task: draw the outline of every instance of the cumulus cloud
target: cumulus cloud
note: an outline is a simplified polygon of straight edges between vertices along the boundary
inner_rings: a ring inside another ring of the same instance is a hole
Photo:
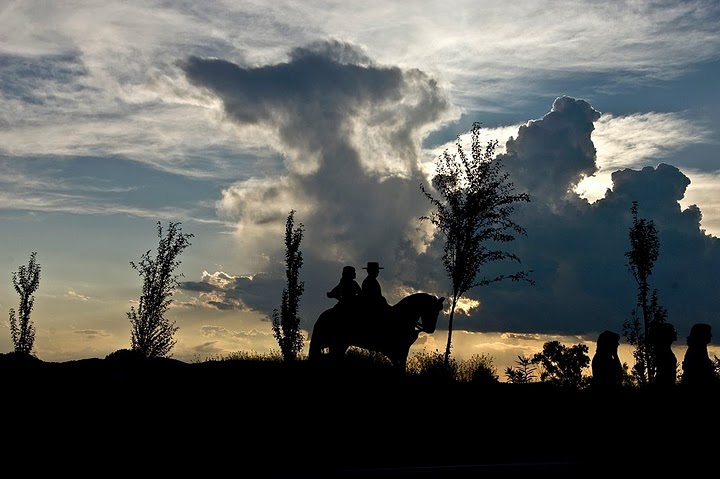
[[[395,261],[395,249],[406,247],[408,239],[417,235],[417,218],[426,211],[417,185],[426,179],[419,166],[420,151],[417,139],[435,126],[457,115],[435,81],[420,71],[375,65],[359,48],[346,43],[327,41],[290,51],[288,62],[258,67],[245,67],[218,59],[189,58],[184,67],[190,82],[222,100],[227,120],[242,126],[259,124],[272,131],[285,158],[286,174],[280,177],[255,177],[226,188],[218,205],[220,214],[237,222],[236,234],[250,266],[272,274],[282,271],[282,238],[286,217],[291,209],[297,210],[296,220],[304,225],[306,233],[303,249],[309,271],[322,272],[317,283],[329,285],[334,282],[343,264],[355,264],[358,268],[368,260]]]
[[[552,110],[539,121],[531,121],[519,128],[517,138],[509,138],[505,148],[506,152],[502,157],[513,174],[513,181],[524,186],[536,196],[549,204],[563,199],[572,192],[581,180],[597,172],[596,152],[591,136],[595,122],[601,115],[585,101],[562,96],[553,103]]]
[[[458,327],[488,331],[537,331],[545,333],[562,332],[580,334],[608,329],[619,330],[635,304],[636,285],[626,267],[625,252],[629,250],[628,230],[632,223],[630,212],[633,200],[638,202],[640,216],[653,221],[658,229],[661,244],[660,257],[651,278],[652,286],[658,288],[661,303],[668,308],[670,320],[681,330],[688,330],[692,322],[712,322],[719,305],[710,285],[720,260],[720,241],[706,234],[700,226],[701,212],[696,205],[680,206],[691,180],[675,166],[663,163],[638,169],[626,168],[612,172],[612,184],[603,197],[592,204],[572,191],[579,179],[595,171],[596,154],[591,135],[593,124],[601,117],[587,102],[566,97],[556,99],[551,111],[541,119],[532,121],[508,142],[505,154],[500,155],[518,190],[528,192],[532,202],[518,207],[516,220],[526,228],[528,235],[517,240],[511,247],[521,258],[525,267],[534,271],[535,287],[501,284],[471,292],[470,296],[479,298],[483,301],[477,316],[468,319],[459,318]]]

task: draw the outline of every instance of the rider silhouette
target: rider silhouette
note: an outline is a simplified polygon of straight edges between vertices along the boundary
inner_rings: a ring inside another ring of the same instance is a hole
[[[653,385],[663,387],[670,387],[675,386],[677,378],[677,358],[672,350],[672,343],[677,340],[677,331],[671,323],[664,322],[660,323],[651,322],[648,337],[649,344],[654,356],[655,362]]]
[[[356,271],[354,267],[349,265],[343,267],[341,279],[337,285],[330,291],[326,293],[328,298],[333,298],[338,300],[337,306],[345,306],[360,295],[362,291],[360,286],[356,281]]]
[[[709,357],[707,346],[710,342],[712,338],[711,324],[702,323],[692,324],[690,334],[687,338],[687,347],[682,364],[683,373],[681,379],[681,385],[688,387],[706,387],[711,385],[717,380],[715,375],[713,362]]]
[[[362,292],[361,296],[363,305],[373,313],[377,313],[380,315],[384,315],[390,310],[390,306],[387,302],[386,298],[382,295],[381,287],[377,279],[380,271],[384,267],[380,267],[378,262],[367,262],[367,267],[363,267],[367,272],[367,276],[362,283]]]
[[[619,387],[622,383],[623,377],[623,368],[618,355],[618,350],[620,338],[619,334],[613,331],[605,330],[598,337],[596,345],[596,351],[591,362],[592,374],[592,384],[599,389],[610,389]]]

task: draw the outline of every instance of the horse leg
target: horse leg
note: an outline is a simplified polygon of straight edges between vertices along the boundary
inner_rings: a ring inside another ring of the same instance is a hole
[[[407,373],[407,361],[409,354],[409,346],[406,348],[402,348],[402,350],[396,352],[395,358],[394,358],[393,362],[398,372],[403,375]]]

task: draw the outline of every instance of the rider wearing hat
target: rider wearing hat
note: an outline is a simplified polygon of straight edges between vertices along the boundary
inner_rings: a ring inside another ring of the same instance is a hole
[[[362,283],[362,295],[363,303],[368,307],[381,313],[385,313],[390,307],[386,299],[382,294],[381,288],[377,278],[381,269],[385,269],[380,266],[378,262],[369,261],[366,267],[362,267],[367,271],[367,276]]]

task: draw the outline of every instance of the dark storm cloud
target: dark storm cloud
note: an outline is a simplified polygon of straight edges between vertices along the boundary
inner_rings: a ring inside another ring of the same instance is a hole
[[[189,58],[183,67],[189,80],[199,86],[207,88],[223,100],[226,113],[239,123],[256,123],[270,121],[280,121],[282,137],[289,143],[305,139],[309,147],[321,149],[325,147],[327,136],[320,128],[312,129],[305,122],[310,120],[338,132],[352,115],[366,103],[400,99],[403,73],[397,68],[375,68],[368,66],[368,59],[348,45],[333,42],[317,44],[313,47],[294,49],[290,55],[291,60],[287,63],[247,69],[226,61],[214,59]],[[335,141],[342,139],[336,136]]]
[[[676,167],[663,163],[638,170],[624,169],[612,173],[613,186],[603,198],[592,204],[570,192],[584,174],[595,172],[595,151],[590,135],[599,114],[585,101],[564,97],[556,100],[550,113],[520,129],[516,138],[508,142],[507,155],[500,155],[518,191],[530,193],[531,203],[518,205],[515,220],[527,229],[528,237],[520,237],[509,247],[522,258],[522,267],[533,271],[536,286],[514,283],[497,284],[473,290],[470,295],[483,303],[479,311],[470,318],[459,317],[458,327],[488,331],[528,331],[548,333],[594,334],[604,329],[619,331],[635,305],[637,286],[628,268],[625,254],[630,248],[628,233],[633,221],[630,211],[633,200],[639,203],[639,216],[655,223],[661,244],[660,255],[650,280],[651,288],[657,288],[661,305],[668,309],[669,319],[683,336],[694,322],[717,322],[720,306],[714,279],[720,266],[720,240],[706,235],[700,228],[701,212],[695,205],[682,210],[679,203],[691,181]],[[491,265],[490,269],[505,270],[513,265]]]
[[[257,274],[252,277],[238,277],[219,272],[211,274],[205,273],[200,281],[184,281],[179,283],[179,289],[193,293],[198,293],[204,304],[223,311],[232,310],[246,311],[253,310],[269,314],[276,306],[276,298],[268,294],[268,291],[281,291],[284,285],[281,281],[266,274]]]

